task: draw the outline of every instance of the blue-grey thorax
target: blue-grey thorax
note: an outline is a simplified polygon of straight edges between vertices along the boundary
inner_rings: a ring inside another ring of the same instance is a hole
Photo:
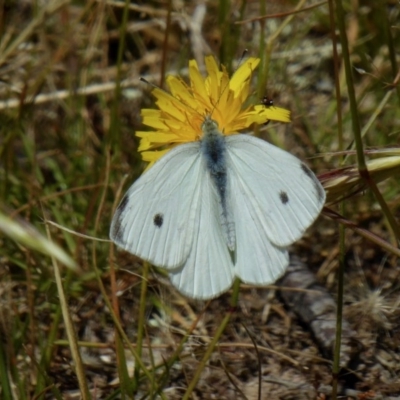
[[[205,159],[207,167],[212,179],[214,182],[220,196],[221,204],[223,209],[226,208],[226,192],[227,180],[226,157],[226,145],[224,135],[220,132],[216,123],[207,116],[202,126],[203,134],[201,142],[201,152]]]
[[[219,197],[221,223],[225,234],[228,247],[233,250],[235,246],[234,224],[227,200],[227,181],[226,148],[225,136],[220,131],[216,122],[209,117],[206,117],[202,126],[203,136],[201,140],[201,153],[205,160],[206,166],[212,180],[217,190]]]

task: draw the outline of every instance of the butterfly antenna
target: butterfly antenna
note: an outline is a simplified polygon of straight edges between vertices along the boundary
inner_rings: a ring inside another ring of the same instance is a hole
[[[241,56],[239,60],[238,66],[237,66],[236,70],[240,67],[245,57],[247,57],[248,51],[248,49],[244,49]]]
[[[149,85],[154,88],[157,88],[162,90],[164,89],[162,89],[156,85],[146,80],[145,78],[141,77],[140,76],[139,80]]]

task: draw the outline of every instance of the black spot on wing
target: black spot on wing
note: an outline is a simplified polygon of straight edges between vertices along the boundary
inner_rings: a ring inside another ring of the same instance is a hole
[[[279,196],[282,203],[283,204],[285,205],[286,204],[289,202],[289,198],[286,192],[282,191],[280,191]]]
[[[308,178],[312,180],[315,189],[318,197],[319,202],[323,202],[325,195],[324,189],[322,187],[319,181],[316,177],[314,173],[303,163],[301,163],[301,168],[302,170]]]
[[[154,215],[153,220],[155,226],[159,228],[163,225],[163,222],[164,218],[163,214],[159,213],[158,213]]]

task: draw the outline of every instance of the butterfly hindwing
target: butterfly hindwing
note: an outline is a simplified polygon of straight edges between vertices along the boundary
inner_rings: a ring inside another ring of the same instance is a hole
[[[202,188],[198,181],[204,172],[201,158],[199,151],[199,141],[178,146],[160,159],[133,184],[125,195],[118,207],[112,221],[110,233],[111,239],[120,247],[154,264],[168,269],[180,266],[185,263],[191,249],[198,221],[195,221],[198,210]]]
[[[291,154],[255,137],[240,134],[226,137],[227,149],[227,167],[234,180],[236,190],[240,190],[248,209],[247,218],[257,222],[271,242],[278,247],[286,247],[300,238],[304,232],[318,216],[325,201],[325,192],[318,180],[305,164]],[[236,210],[235,221],[240,217],[240,210]]]
[[[172,283],[178,290],[187,295],[199,299],[206,299],[214,297],[227,290],[232,284],[234,277],[234,267],[231,255],[228,249],[220,219],[220,212],[219,195],[205,166],[200,170],[203,171],[198,182],[201,187],[200,195],[200,199],[195,220],[193,240],[193,245],[188,258],[182,267],[170,271],[170,278]]]
[[[232,211],[235,216],[236,242],[236,253],[235,274],[245,283],[257,285],[266,285],[275,282],[284,272],[289,262],[288,252],[286,248],[279,247],[273,244],[267,235],[265,227],[262,220],[254,217],[252,201],[250,202],[245,188],[242,186],[234,171],[230,175],[230,182],[231,192],[235,194],[232,200]]]

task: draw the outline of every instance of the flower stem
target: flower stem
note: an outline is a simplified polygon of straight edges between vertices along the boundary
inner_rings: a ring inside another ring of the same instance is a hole
[[[189,385],[184,396],[183,395],[183,400],[189,399],[191,394],[196,386],[205,367],[210,357],[222,335],[232,315],[236,310],[237,305],[239,296],[240,285],[240,281],[237,277],[234,283],[232,296],[231,301],[231,307],[228,311],[225,317],[222,321],[204,356],[200,363],[192,380]]]

